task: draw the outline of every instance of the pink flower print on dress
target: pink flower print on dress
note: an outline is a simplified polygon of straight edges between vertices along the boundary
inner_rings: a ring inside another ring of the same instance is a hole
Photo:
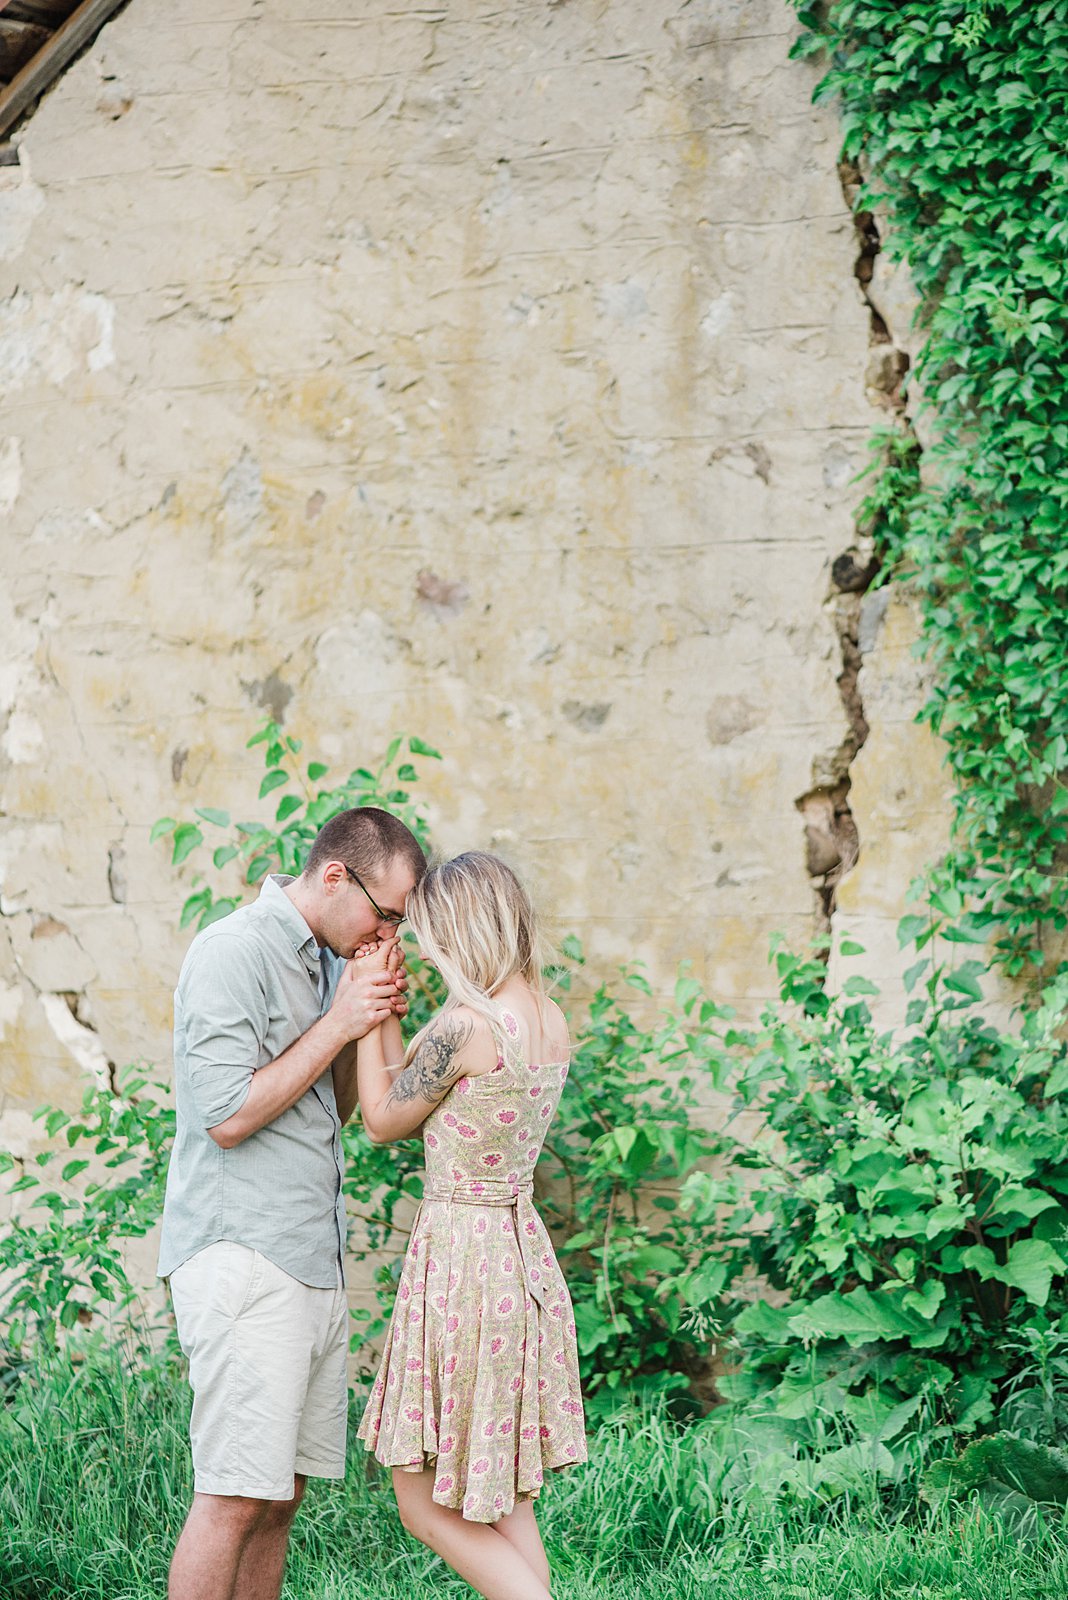
[[[488,1275],[489,1269],[489,1259],[485,1256],[481,1256],[477,1269],[479,1277],[484,1277]]]
[[[436,1486],[440,1493],[444,1493],[451,1489],[454,1483],[454,1478],[450,1475],[446,1475],[438,1480]]]
[[[450,1416],[455,1407],[456,1401],[454,1396],[450,1396],[443,1402],[442,1412],[445,1417]]]
[[[533,1482],[540,1485],[543,1481],[543,1473],[541,1469],[536,1469],[536,1470],[533,1476]]]
[[[470,1140],[476,1140],[481,1137],[477,1129],[467,1124],[459,1124],[458,1129],[461,1137]]]
[[[519,1392],[523,1386],[523,1380],[521,1375],[517,1375],[512,1379],[511,1388],[514,1393]],[[520,1349],[525,1349],[525,1344]]]
[[[497,1336],[492,1339],[490,1349],[492,1355],[495,1355],[504,1347],[505,1341],[503,1337]]]
[[[493,1437],[496,1431],[495,1423],[491,1418],[483,1426],[482,1431],[483,1437],[488,1438]]]
[[[499,1492],[494,1499],[494,1509],[503,1512],[505,1503],[504,1496]]]
[[[505,1028],[511,1038],[516,1039],[519,1037],[519,1028],[518,1023],[515,1018],[511,1013],[506,1013],[503,1019]]]
[[[436,1274],[439,1270],[438,1264],[432,1257],[428,1257],[427,1268],[428,1274]]]
[[[418,1372],[422,1370],[422,1361],[417,1357],[410,1357],[405,1364],[405,1369],[410,1372]]]
[[[534,1237],[537,1231],[536,1223],[532,1220],[528,1220],[524,1225],[524,1230],[529,1237]]]
[[[460,1324],[459,1316],[455,1314],[451,1314],[447,1319],[446,1324],[446,1331],[450,1333],[456,1332]]]
[[[526,1143],[530,1137],[529,1131],[525,1129],[521,1129],[517,1134],[517,1142],[522,1143]]]
[[[538,1098],[543,1093],[541,1086],[534,1086],[529,1091],[530,1098]]]
[[[541,1116],[543,1119],[548,1117],[552,1114],[553,1106],[549,1103],[547,1103],[541,1107]]]
[[[563,1366],[566,1364],[564,1353],[561,1351],[554,1352],[553,1360],[556,1365]]]
[[[500,1422],[498,1431],[503,1435],[507,1436],[511,1434],[513,1429],[513,1419],[506,1417]]]
[[[463,1094],[468,1092],[470,1087],[470,1080],[465,1076],[458,1080],[454,1086],[454,1091],[459,1094]]]
[[[481,1457],[473,1463],[471,1470],[476,1473],[483,1474],[489,1470],[490,1462],[488,1457]]]
[[[408,1421],[415,1423],[422,1421],[423,1413],[421,1408],[413,1406],[409,1406],[405,1408],[404,1414]]]
[[[428,1131],[424,1135],[424,1140],[425,1144],[429,1149],[436,1150],[439,1146],[439,1142],[436,1136],[432,1132]]]
[[[497,1120],[503,1124],[509,1125],[516,1120],[517,1113],[513,1110],[503,1110],[497,1113]]]
[[[458,1126],[458,1119],[453,1112],[447,1112],[443,1114],[443,1120],[448,1127],[455,1128]]]
[[[496,1309],[499,1315],[509,1315],[515,1308],[515,1300],[512,1295],[506,1294],[497,1299],[496,1305]]]
[[[537,1428],[533,1425],[527,1425],[521,1429],[521,1437],[525,1440],[534,1440],[537,1436]]]
[[[502,1155],[498,1153],[488,1153],[481,1158],[483,1164],[490,1167],[494,1167],[500,1164],[503,1159]]]
[[[501,1261],[501,1265],[503,1272],[510,1275],[515,1272],[515,1258],[510,1254],[505,1254]]]
[[[487,1232],[488,1222],[485,1216],[479,1216],[475,1221],[474,1227],[476,1234],[483,1235]]]
[[[485,1185],[479,1181],[474,1181],[471,1186],[471,1190],[474,1195],[481,1196],[485,1191]]]
[[[399,1289],[399,1298],[403,1301],[407,1301],[410,1297],[411,1291],[407,1283],[402,1282]]]

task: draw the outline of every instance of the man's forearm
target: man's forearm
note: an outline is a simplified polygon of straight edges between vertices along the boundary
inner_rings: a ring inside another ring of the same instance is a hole
[[[271,1122],[296,1103],[329,1067],[350,1042],[338,1021],[328,1012],[276,1059],[253,1073],[245,1103],[223,1122],[208,1130],[215,1142],[225,1149],[232,1148]]]

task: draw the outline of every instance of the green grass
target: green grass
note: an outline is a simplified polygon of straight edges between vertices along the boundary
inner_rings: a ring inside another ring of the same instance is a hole
[[[728,1467],[723,1436],[698,1424],[682,1431],[655,1412],[604,1425],[592,1435],[590,1463],[550,1479],[538,1512],[554,1569],[554,1600],[805,1600],[1048,1600],[1068,1596],[1068,1543],[1051,1533],[1029,1546],[974,1508],[936,1515],[921,1509],[891,1518],[875,1490],[850,1500],[777,1503],[760,1496],[725,1498],[716,1490]],[[176,1367],[124,1371],[115,1356],[73,1368],[60,1360],[12,1385],[0,1418],[0,1600],[161,1600],[166,1568],[190,1498],[185,1386]],[[288,1600],[459,1600],[472,1592],[400,1528],[390,1488],[361,1450],[354,1449],[344,1485],[312,1484],[295,1528],[285,1592]]]

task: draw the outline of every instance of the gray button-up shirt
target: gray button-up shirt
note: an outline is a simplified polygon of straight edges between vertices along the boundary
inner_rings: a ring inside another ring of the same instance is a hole
[[[258,1250],[295,1279],[314,1287],[335,1287],[346,1231],[342,1181],[343,1161],[332,1075],[329,1067],[294,1105],[232,1149],[221,1148],[206,1131],[231,1117],[244,1104],[254,1072],[274,1061],[318,1020],[329,1003],[344,963],[329,950],[320,950],[307,924],[281,887],[294,879],[274,874],[266,879],[257,900],[204,929],[194,940],[183,963],[175,995],[174,1058],[177,1128],[168,1174],[158,1272],[165,1277],[196,1252],[217,1241],[233,1241]]]

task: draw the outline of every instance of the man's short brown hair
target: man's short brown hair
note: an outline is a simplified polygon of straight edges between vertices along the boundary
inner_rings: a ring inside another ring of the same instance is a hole
[[[328,861],[339,860],[361,878],[374,878],[387,871],[392,862],[399,856],[410,868],[417,883],[427,870],[426,858],[417,838],[399,818],[381,808],[366,806],[340,812],[323,825],[313,842],[304,869],[305,875],[311,875]]]

